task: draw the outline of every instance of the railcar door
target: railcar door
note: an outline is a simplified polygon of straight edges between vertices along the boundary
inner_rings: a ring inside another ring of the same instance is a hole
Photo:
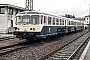
[[[77,22],[75,22],[75,31],[77,31]]]
[[[66,25],[67,21],[65,20],[64,19],[65,24],[63,25],[65,25],[65,29],[64,33],[66,33],[67,29],[67,23]]]
[[[46,38],[47,35],[47,16],[44,16],[44,34]]]

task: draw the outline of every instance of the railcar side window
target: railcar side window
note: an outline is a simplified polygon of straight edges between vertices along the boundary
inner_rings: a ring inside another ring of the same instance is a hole
[[[64,20],[62,20],[62,25],[64,25]]]
[[[70,25],[72,25],[72,21],[70,21]]]
[[[69,21],[67,19],[67,25],[69,25]]]
[[[51,25],[51,17],[48,17],[48,25]]]
[[[41,16],[41,24],[43,24],[43,16]]]
[[[72,25],[74,25],[74,22],[72,22]]]
[[[22,23],[22,16],[17,16],[16,19],[16,24]]]
[[[55,25],[55,18],[53,18],[53,25]]]
[[[44,16],[44,23],[46,23],[46,16]]]
[[[70,22],[69,20],[69,24],[70,26]]]
[[[58,25],[59,21],[58,23],[58,18],[56,18],[56,25]]]
[[[32,15],[31,18],[31,24],[39,24],[39,20],[40,16],[38,15]]]
[[[61,23],[62,20],[60,18],[60,26],[62,22]]]
[[[65,20],[65,25],[68,25],[66,24],[67,20]]]

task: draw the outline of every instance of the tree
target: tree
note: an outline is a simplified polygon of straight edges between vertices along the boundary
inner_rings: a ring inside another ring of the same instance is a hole
[[[67,14],[66,13],[64,17],[71,18],[75,18],[75,16],[73,15]]]

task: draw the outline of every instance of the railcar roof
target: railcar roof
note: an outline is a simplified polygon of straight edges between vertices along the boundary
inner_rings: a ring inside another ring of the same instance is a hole
[[[59,17],[61,16],[58,16],[46,13],[38,11],[26,11],[18,13],[21,14],[42,14],[52,16]]]
[[[21,12],[17,14],[42,14],[51,16],[58,17],[62,19],[67,19],[75,21],[80,21],[77,19],[78,20],[74,19],[63,17],[50,14],[39,11],[23,11],[25,12]]]

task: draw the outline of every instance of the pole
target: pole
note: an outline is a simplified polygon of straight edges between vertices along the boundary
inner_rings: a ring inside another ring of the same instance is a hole
[[[89,5],[89,30],[90,28],[90,3]]]
[[[26,11],[32,11],[33,9],[33,0],[24,0],[26,1],[25,6]]]

